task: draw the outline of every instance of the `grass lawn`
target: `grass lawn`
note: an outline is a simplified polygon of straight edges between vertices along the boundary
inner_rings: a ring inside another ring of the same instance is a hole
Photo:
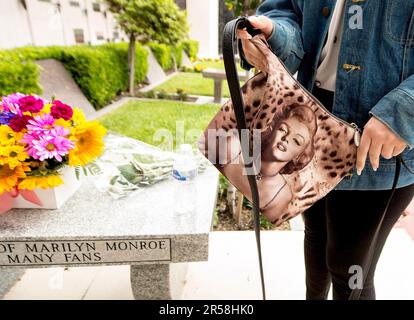
[[[220,106],[213,104],[198,105],[172,101],[155,100],[153,101],[130,101],[118,109],[104,116],[99,119],[106,128],[113,131],[159,147],[165,150],[172,151],[172,147],[175,147],[178,138],[181,143],[190,143],[196,149],[198,139],[207,126],[210,121],[219,110]],[[162,139],[157,140],[159,134]]]
[[[210,79],[204,78],[201,73],[185,72],[181,72],[162,84],[153,90],[158,91],[163,90],[169,93],[176,93],[177,89],[184,89],[188,94],[193,95],[214,96],[214,80]],[[230,97],[227,81],[222,82],[223,97],[227,98]]]
[[[194,66],[198,65],[205,66],[208,68],[224,69],[224,64],[223,60],[221,60],[217,62],[215,61],[197,61],[193,64]],[[237,68],[239,72],[245,72],[245,70],[241,68],[239,63],[237,63]]]

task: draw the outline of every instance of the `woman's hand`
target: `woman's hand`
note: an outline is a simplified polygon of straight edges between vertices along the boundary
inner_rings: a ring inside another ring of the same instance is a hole
[[[364,127],[364,130],[361,139],[360,146],[358,147],[356,167],[357,169],[357,174],[360,175],[365,165],[367,155],[369,157],[371,165],[375,172],[379,166],[379,158],[381,154],[385,159],[389,159],[402,153],[407,146],[407,143],[395,134],[383,123],[374,117],[371,118]]]
[[[237,30],[237,36],[241,41],[243,49],[244,55],[248,63],[260,70],[265,70],[265,66],[262,64],[266,61],[262,53],[258,50],[254,44],[250,42],[251,36],[246,30]],[[262,30],[261,31],[267,40],[272,33],[274,25],[270,19],[266,16],[252,16],[247,18],[254,28]]]

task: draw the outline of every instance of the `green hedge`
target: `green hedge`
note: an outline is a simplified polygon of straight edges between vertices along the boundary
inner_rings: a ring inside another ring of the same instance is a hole
[[[62,52],[62,61],[66,69],[70,72],[82,91],[88,99],[97,109],[103,105],[126,88],[125,83],[125,77],[123,67],[121,62],[113,51],[84,47],[79,48],[69,48]]]
[[[135,82],[138,86],[145,78],[148,71],[148,52],[144,47],[137,43],[136,48],[135,74]],[[119,59],[124,63],[124,69],[128,74],[128,66],[127,62],[128,56],[128,43],[122,43],[120,44],[106,44],[101,47],[103,47],[113,51],[117,54]]]
[[[177,65],[177,67],[180,67],[181,65],[182,59],[182,55],[183,47],[184,47],[182,43],[179,44],[173,48],[173,51]]]
[[[38,83],[38,79],[40,75],[38,66],[32,61],[23,62],[14,55],[4,54],[0,53],[0,96],[9,94],[15,92],[19,92],[40,94],[42,90]]]
[[[16,92],[41,94],[42,90],[39,84],[39,68],[34,60],[53,58],[62,62],[86,96],[96,109],[99,109],[109,102],[113,97],[128,89],[128,68],[127,64],[128,48],[128,43],[108,44],[97,46],[82,46],[64,47],[60,46],[40,47],[24,47],[11,50],[0,50],[0,96]],[[181,64],[183,50],[191,57],[196,57],[198,50],[198,41],[187,40],[177,46],[171,47],[164,44],[150,43],[148,45],[163,69],[168,70],[173,67],[173,54],[179,68]],[[135,81],[137,85],[144,80],[148,70],[147,56],[148,52],[137,42],[136,51]]]
[[[112,98],[128,88],[128,66],[127,62],[128,50],[128,46],[123,44],[109,44],[98,47],[77,47],[69,48],[62,52],[62,61],[66,69],[68,69],[79,86],[91,103],[98,109],[108,103]],[[147,52],[144,48],[137,44],[135,75],[135,82],[137,84],[143,81],[148,70],[147,57]]]
[[[99,46],[48,47],[27,47],[4,51],[0,51],[0,96],[18,91],[24,93],[40,93],[41,89],[38,83],[39,77],[39,70],[33,60],[39,59],[54,58],[61,61],[65,67],[70,73],[85,95],[95,108],[99,109],[109,102],[112,98],[128,88],[128,68],[127,64],[128,44],[107,44]],[[137,44],[136,49],[136,84],[143,82],[148,69],[147,52],[141,45]]]
[[[197,57],[198,52],[199,48],[199,42],[195,40],[184,40],[183,43],[183,48],[184,50],[190,58],[192,58],[196,59]]]
[[[8,52],[10,52],[17,55],[20,59],[25,60],[36,60],[52,58],[59,60],[61,59],[62,51],[68,47],[58,46],[50,46],[48,47],[23,47],[14,49]]]
[[[158,62],[163,69],[164,70],[170,70],[173,66],[174,62],[173,57],[175,58],[177,64],[177,68],[181,66],[182,58],[182,51],[185,50],[185,45],[183,41],[177,45],[173,46],[169,46],[165,44],[155,43],[156,42],[151,42],[147,44],[153,53]],[[195,57],[198,50],[198,44],[195,40],[195,42],[190,44],[190,47],[192,44],[193,51],[195,47]]]
[[[156,42],[151,42],[147,44],[148,46],[151,50],[163,70],[170,70],[173,66],[172,52],[172,48],[165,44],[155,43]]]

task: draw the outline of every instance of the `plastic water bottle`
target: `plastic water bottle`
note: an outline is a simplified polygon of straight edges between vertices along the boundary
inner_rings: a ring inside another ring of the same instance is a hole
[[[197,190],[195,181],[198,174],[198,166],[193,154],[191,144],[180,144],[179,151],[173,165],[173,176],[176,184],[174,192],[175,202],[174,210],[178,213],[187,213],[192,211],[195,209],[197,201]]]

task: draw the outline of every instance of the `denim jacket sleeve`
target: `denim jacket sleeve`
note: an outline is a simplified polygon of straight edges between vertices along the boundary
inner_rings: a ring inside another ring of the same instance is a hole
[[[302,39],[302,34],[300,25],[301,15],[297,8],[293,4],[294,0],[266,0],[258,8],[255,15],[264,15],[271,19],[274,25],[272,33],[267,40],[272,49],[273,53],[281,59],[292,74],[296,72],[302,60],[304,53]],[[245,59],[241,51],[241,67],[248,70],[252,67]]]
[[[410,151],[414,146],[414,75],[411,75],[396,88],[383,97],[368,113],[381,121],[391,129],[395,133],[407,143]]]

